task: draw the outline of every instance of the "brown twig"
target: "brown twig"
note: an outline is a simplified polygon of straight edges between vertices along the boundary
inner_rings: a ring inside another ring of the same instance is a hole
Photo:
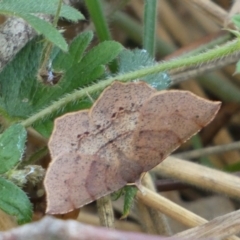
[[[240,187],[239,189],[240,182],[240,178],[236,176],[217,170],[184,160],[179,159],[174,157],[169,157],[160,164],[155,168],[152,171],[162,176],[167,176],[171,178],[177,179],[184,182],[212,192],[216,192],[222,194],[235,198],[239,198],[240,194]]]
[[[147,206],[140,201],[138,201],[136,205],[137,205],[140,222],[141,222],[147,232],[151,234],[157,234],[169,236],[171,235],[171,230],[167,219],[165,215],[159,212],[157,212],[152,208],[148,206]],[[146,173],[142,181],[142,184],[151,190],[155,192],[156,190],[153,182],[151,177],[149,173]]]
[[[172,179],[159,179],[161,180],[156,180],[155,183],[156,187],[159,192],[163,192],[177,190],[185,189],[191,187],[190,185],[182,182],[178,180]]]
[[[205,224],[196,227],[174,235],[176,237],[181,237],[189,239],[206,238],[212,237],[217,238],[223,239],[232,235],[240,232],[240,210],[233,212],[227,214],[223,216],[218,217]],[[235,237],[231,237],[231,239],[238,239]]]
[[[220,154],[224,152],[235,150],[240,150],[240,141],[239,141],[228,144],[225,144],[212,147],[211,147],[200,149],[189,151],[177,154],[174,154],[173,156],[178,158],[189,159],[198,158],[204,156],[206,156],[214,154]]]
[[[107,195],[97,200],[97,206],[99,218],[101,226],[104,226],[110,228],[115,228],[114,225],[114,215],[112,206],[111,199],[110,195]]]
[[[137,199],[147,205],[161,212],[183,224],[190,227],[195,227],[204,224],[208,222],[207,220],[197,215],[182,207],[154,192],[144,187],[142,187],[143,192],[139,191],[138,191],[137,195]],[[232,236],[226,239],[231,240],[238,240],[240,239],[236,236]],[[234,229],[234,227],[231,228]]]

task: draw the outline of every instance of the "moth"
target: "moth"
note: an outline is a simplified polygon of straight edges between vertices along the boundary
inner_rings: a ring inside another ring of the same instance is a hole
[[[170,90],[158,92],[147,84],[143,82],[121,83],[116,81],[112,85],[105,89],[90,110],[83,110],[63,115],[55,120],[54,129],[48,144],[52,160],[48,168],[44,182],[47,195],[47,213],[56,214],[65,213],[82,206],[110,193],[118,190],[128,183],[134,183],[139,186],[141,175],[150,170],[163,161],[173,151],[212,120],[220,108],[220,102],[212,102],[196,96],[188,91]]]

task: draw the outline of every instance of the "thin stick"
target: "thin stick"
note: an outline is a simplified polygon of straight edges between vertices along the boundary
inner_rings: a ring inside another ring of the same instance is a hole
[[[196,227],[196,226],[204,224],[208,222],[207,220],[193,213],[182,207],[154,192],[150,190],[143,186],[142,187],[143,192],[139,191],[138,191],[137,195],[137,199],[147,205],[163,213],[172,218],[185,225],[189,227]],[[235,236],[233,236],[228,238],[228,240],[239,240],[239,238]]]
[[[193,0],[189,2],[187,2],[193,4],[199,7],[199,9],[200,9],[213,19],[214,21],[222,25],[226,19],[227,17],[227,12],[218,5],[211,1],[207,0]]]
[[[100,226],[99,221],[98,215],[97,217],[96,214],[92,213],[87,212],[89,211],[84,211],[83,209],[76,220],[82,223],[83,223],[96,226]],[[141,232],[142,232],[142,230],[138,223],[133,222],[129,221],[115,220],[115,225],[117,230],[118,229],[124,231]]]
[[[220,154],[224,152],[235,150],[239,150],[240,148],[240,141],[239,141],[232,143],[228,144],[220,145],[217,146],[200,149],[189,151],[177,154],[175,154],[172,156],[179,158],[188,159],[199,158],[199,157],[211,155],[216,154]]]
[[[147,206],[140,201],[137,201],[137,205],[139,218],[144,228],[148,233],[153,234],[157,234],[165,236],[169,236],[173,234],[172,233],[169,225],[168,220],[165,215],[161,213],[156,211],[151,207]],[[142,181],[142,184],[152,191],[156,192],[156,191],[152,178],[149,173],[146,173]]]
[[[233,212],[232,212],[216,218],[207,223],[197,227],[175,234],[174,237],[178,237],[192,239],[196,239],[203,238],[201,239],[209,238],[213,237],[217,239],[223,239],[232,235],[240,232],[240,210],[237,211]]]
[[[114,225],[114,216],[111,199],[110,195],[107,195],[97,200],[97,205],[99,218],[101,226],[104,226],[110,228],[115,228]]]
[[[205,223],[208,221],[203,218],[193,213],[182,207],[162,196],[154,192],[143,186],[142,187],[142,191],[138,191],[137,195],[137,199],[139,200],[148,206],[149,206],[157,210],[183,224],[189,227],[194,227]]]
[[[221,193],[230,197],[237,198],[239,199],[240,193],[240,178],[236,176],[217,170],[184,160],[179,159],[174,157],[169,157],[160,164],[152,170],[156,173],[162,176],[166,176],[177,179],[181,181],[201,188],[213,192]]]

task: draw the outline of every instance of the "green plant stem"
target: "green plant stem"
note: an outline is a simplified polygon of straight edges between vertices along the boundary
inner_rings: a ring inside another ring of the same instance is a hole
[[[53,46],[53,43],[52,43],[48,41],[47,42],[44,47],[43,50],[42,56],[43,56],[42,62],[41,65],[39,72],[44,71],[46,70],[47,66],[50,56]],[[57,23],[59,19],[62,3],[62,0],[59,0],[59,1],[56,13],[54,17],[53,24],[52,24],[55,28],[57,27]]]
[[[103,9],[103,7],[100,0],[86,0],[85,3],[88,9],[88,11],[94,24],[96,31],[98,37],[101,42],[108,40],[112,40],[112,37],[107,23]],[[117,72],[118,66],[117,61],[115,60],[109,64],[109,67],[112,73],[113,73]]]
[[[219,59],[233,53],[239,49],[239,41],[235,40],[225,45],[201,54],[194,56],[186,58],[180,59],[174,59],[170,61],[161,63],[153,66],[143,68],[139,70],[131,72],[118,75],[101,81],[93,85],[80,90],[74,92],[53,103],[53,104],[39,112],[27,119],[22,122],[23,126],[28,127],[38,121],[45,118],[50,115],[54,112],[58,111],[68,104],[75,101],[83,98],[87,96],[87,94],[92,94],[102,90],[112,83],[112,82],[116,80],[120,81],[125,82],[136,79],[140,79],[145,76],[152,74],[170,70],[187,66],[196,66]]]
[[[155,46],[156,28],[156,17],[157,1],[155,0],[145,0],[144,11],[144,21],[143,40],[143,47],[153,58],[155,55]]]
[[[58,7],[56,13],[56,15],[54,17],[53,24],[52,24],[56,29],[57,25],[59,18],[62,5],[62,1],[64,0],[59,0]]]
[[[101,42],[107,40],[111,40],[112,38],[106,21],[101,2],[98,0],[86,0],[85,3],[88,9],[88,11],[94,24],[96,31],[98,37]]]
[[[99,219],[100,225],[105,227],[114,229],[115,228],[114,223],[114,214],[112,205],[111,196],[109,195],[102,197],[101,198],[97,200],[97,207]]]
[[[40,75],[43,71],[44,73],[47,68],[48,63],[50,56],[53,46],[54,45],[50,42],[49,42],[44,46],[43,51],[43,53],[42,54],[43,58],[39,72],[40,72]]]

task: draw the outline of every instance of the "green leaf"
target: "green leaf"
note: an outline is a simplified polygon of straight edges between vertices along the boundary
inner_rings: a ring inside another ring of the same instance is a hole
[[[23,224],[31,221],[32,217],[32,207],[30,202],[28,198],[24,192],[18,187],[6,179],[0,178],[0,208],[5,212],[9,214],[9,215],[16,216],[18,223],[19,224]]]
[[[117,57],[120,52],[121,52],[123,48],[121,44],[117,42],[113,41],[105,41],[99,44],[90,51],[87,54],[83,59],[84,69],[88,69],[86,70],[90,71],[90,69],[97,67],[98,65],[102,65],[106,64],[110,62]]]
[[[39,18],[32,14],[41,13],[55,15],[56,13],[59,0],[34,0],[36,1],[28,0],[17,0],[19,1],[11,0],[2,0],[0,6],[0,13],[7,15],[11,15],[16,16],[22,18],[30,24],[34,28],[37,33],[44,35],[46,39],[64,51],[67,51],[68,46],[65,40],[58,30],[56,29],[48,22]],[[76,21],[84,19],[83,15],[75,9],[71,7],[63,4],[60,13],[60,17],[64,17],[72,21]]]
[[[92,38],[92,32],[86,32],[76,37],[71,44],[69,53],[67,54],[60,51],[54,55],[52,61],[53,71],[58,71],[62,72],[62,76],[59,82],[55,85],[46,85],[36,79],[38,73],[39,63],[39,59],[41,58],[42,44],[40,40],[38,39],[32,41],[18,53],[14,60],[8,65],[4,69],[0,74],[0,107],[10,115],[10,117],[26,118],[43,109],[54,101],[62,98],[65,94],[69,94],[75,90],[87,86],[102,77],[105,72],[105,65],[117,57],[117,56],[123,48],[119,43],[112,41],[103,42],[89,51],[88,53],[84,53]],[[79,101],[73,99],[73,104],[77,105],[78,109],[86,108],[86,102]],[[65,109],[59,109],[59,113],[53,113],[52,118],[64,110],[68,111],[73,108],[66,105]]]
[[[240,71],[240,61],[238,61],[236,65],[236,69],[235,73],[239,73]]]
[[[35,125],[35,130],[37,130],[43,137],[48,138],[49,138],[53,129],[54,125],[52,119],[50,120],[44,121],[44,123],[41,123],[36,126]]]
[[[62,91],[62,95],[67,92],[71,85],[76,84],[74,88],[75,89],[78,87],[83,87],[88,84],[95,80],[104,74],[104,69],[103,64],[106,64],[117,56],[120,51],[121,51],[122,47],[121,45],[113,41],[103,42],[93,49],[83,57],[83,53],[87,46],[90,41],[90,36],[92,39],[92,34],[83,33],[80,39],[75,39],[72,43],[69,50],[68,54],[60,52],[56,57],[53,62],[53,67],[58,70],[65,69],[65,75],[62,81],[52,94],[45,96],[45,98],[39,98],[37,94],[35,96],[41,103],[39,109],[43,101],[50,102],[54,95],[60,95],[60,91]],[[74,105],[66,106],[65,110],[61,109],[61,114],[91,107],[92,103],[89,99],[84,99]],[[52,125],[47,121],[39,123],[36,127],[37,130],[46,137],[49,137],[52,131]],[[77,81],[77,79],[81,79],[81,82]],[[46,128],[46,124],[51,127]],[[47,101],[46,98],[50,98]],[[107,47],[108,51],[105,50]]]
[[[82,88],[90,84],[95,81],[103,75],[105,70],[104,65],[108,63],[114,59],[119,54],[122,49],[122,45],[114,41],[108,41],[101,43],[92,49],[82,57],[83,49],[79,50],[80,55],[76,55],[74,50],[69,52],[70,56],[65,59],[62,57],[62,53],[59,53],[60,57],[60,61],[57,54],[56,59],[56,63],[53,59],[53,64],[54,68],[59,70],[62,69],[64,75],[60,82],[56,85],[46,91],[46,89],[41,89],[48,94],[45,94],[41,91],[35,94],[33,101],[36,102],[36,107],[40,109],[42,108],[44,103],[49,102],[57,99],[67,93],[69,93],[78,88]],[[76,41],[72,43],[77,45]],[[85,38],[85,34],[81,38]],[[84,49],[86,46],[84,43]]]
[[[124,49],[119,56],[119,72],[121,73],[125,73],[140,69],[147,66],[151,66],[156,64],[155,60],[148,54],[146,50],[141,50],[137,49],[132,51]],[[158,90],[162,90],[168,88],[171,82],[170,76],[165,72],[161,72],[163,73],[159,73],[148,75],[141,79],[142,80],[146,82]]]
[[[37,32],[40,34],[43,34],[46,39],[51,42],[56,46],[63,50],[63,51],[67,51],[68,50],[68,46],[65,40],[58,30],[55,28],[49,23],[39,18],[32,15],[28,14],[19,13],[18,16],[21,17],[29,23],[35,30]]]
[[[64,69],[65,71],[67,70],[73,65],[78,63],[82,60],[84,52],[90,43],[93,37],[93,33],[91,32],[83,32],[83,33],[74,39],[69,47],[69,49],[68,53],[60,52],[57,54],[53,62],[53,68],[57,70],[61,70]]]
[[[42,13],[51,15],[55,15],[56,13],[59,0],[33,0],[35,1],[29,0],[2,0],[0,4],[0,13],[9,15],[13,15],[17,16],[20,13],[28,14],[31,13]],[[85,19],[83,15],[78,11],[72,7],[63,4],[61,8],[60,15],[60,17],[63,17],[69,20],[76,22],[76,21]]]
[[[3,132],[0,136],[0,173],[4,173],[8,171],[14,167],[21,159],[25,148],[25,144],[27,135],[25,128],[21,125],[20,124],[16,124],[11,126]]]
[[[39,65],[39,61],[41,57],[42,43],[38,37],[37,39],[33,40],[22,49],[16,56],[3,70],[0,74],[0,104],[3,109],[12,117],[22,117],[26,116],[31,113],[33,109],[33,105],[31,99],[34,95],[37,89],[38,85],[40,85],[36,78],[37,73]]]
[[[238,15],[234,15],[232,18],[232,20],[234,24],[237,28],[240,28],[240,14],[236,14]]]
[[[90,18],[94,25],[95,30],[100,42],[102,42],[108,40],[112,40],[111,34],[108,23],[106,13],[105,15],[104,7],[104,3],[100,0],[97,0],[93,1],[85,1],[85,4],[87,8],[87,10],[90,16]],[[116,59],[112,61],[108,66],[111,72],[112,73],[116,73],[118,69],[117,59],[116,61]]]
[[[124,188],[125,192],[124,203],[123,212],[123,216],[122,214],[121,219],[123,219],[127,217],[128,216],[134,201],[134,199],[138,190],[135,186],[125,186]]]
[[[65,79],[60,80],[60,83],[55,86],[49,86],[45,85],[36,78],[39,66],[40,58],[41,60],[42,43],[39,38],[34,40],[29,43],[20,51],[12,62],[4,68],[4,69],[0,74],[0,106],[12,117],[17,117],[26,118],[49,104],[53,100],[55,100],[63,94],[68,92],[67,85],[69,85],[69,91],[73,91],[74,87],[70,88],[72,84],[80,84],[76,80],[72,83],[69,79]],[[92,37],[92,33],[88,32],[83,34],[84,41],[82,41],[82,35],[78,36],[76,41],[78,41],[87,47]],[[58,65],[55,67],[63,71],[64,71],[67,76],[72,73],[67,71],[64,65]],[[72,55],[60,52],[59,55]]]

